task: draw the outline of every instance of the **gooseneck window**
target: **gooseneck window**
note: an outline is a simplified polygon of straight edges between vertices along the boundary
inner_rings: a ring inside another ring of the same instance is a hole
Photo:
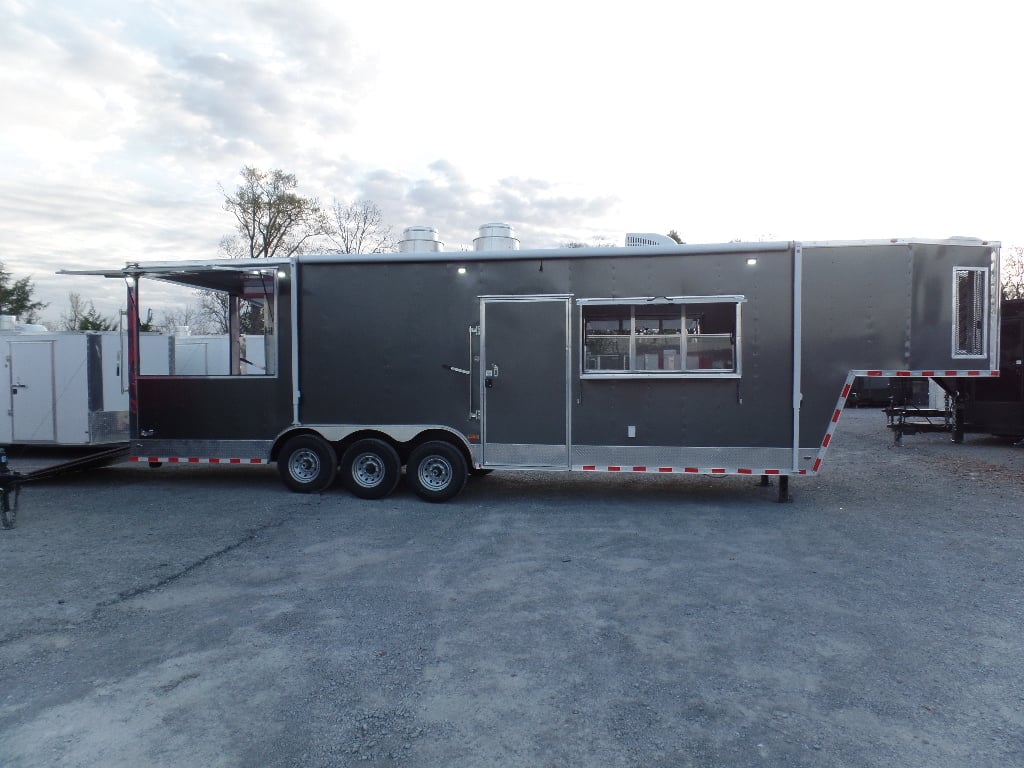
[[[989,272],[987,268],[965,267],[955,267],[953,274],[953,320],[952,355],[953,359],[966,358],[979,358],[987,356],[989,328],[988,316]]]

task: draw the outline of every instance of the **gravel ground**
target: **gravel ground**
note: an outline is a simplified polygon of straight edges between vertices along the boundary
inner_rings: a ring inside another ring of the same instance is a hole
[[[793,480],[794,504],[782,504],[752,479],[498,473],[473,481],[453,503],[427,506],[403,489],[381,503],[356,500],[338,489],[316,497],[287,493],[272,467],[141,467],[125,463],[25,488],[16,529],[0,531],[0,754],[1,766],[524,766],[1024,766],[1024,449],[977,436],[955,446],[942,434],[913,435],[894,448],[878,411],[847,411],[820,476]]]

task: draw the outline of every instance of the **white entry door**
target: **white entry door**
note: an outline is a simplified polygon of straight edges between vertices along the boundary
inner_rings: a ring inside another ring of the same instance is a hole
[[[12,442],[53,442],[56,438],[55,428],[54,365],[54,342],[45,340],[36,341],[14,342],[10,343],[11,364]]]

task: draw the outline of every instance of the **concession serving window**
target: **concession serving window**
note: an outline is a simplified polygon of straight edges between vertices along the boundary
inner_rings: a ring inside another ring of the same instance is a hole
[[[685,297],[644,297],[620,299],[593,298],[576,300],[581,312],[582,346],[581,375],[585,378],[681,377],[734,378],[740,376],[741,314],[742,296],[689,296]]]

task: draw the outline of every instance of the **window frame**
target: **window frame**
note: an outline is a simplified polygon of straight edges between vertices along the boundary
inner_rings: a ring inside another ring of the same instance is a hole
[[[988,357],[990,333],[990,271],[989,267],[967,266],[954,266],[952,273],[951,312],[951,359],[983,359]],[[961,344],[962,339],[969,329],[963,328],[961,324],[963,317],[961,310],[960,277],[962,273],[975,273],[974,294],[971,298],[971,320],[975,325],[974,331],[981,330],[981,336],[978,351],[964,351],[966,345]],[[976,281],[979,273],[983,279],[980,288]],[[977,304],[980,297],[980,306]]]
[[[281,375],[280,336],[281,320],[279,316],[280,279],[276,267],[271,270],[261,269],[218,270],[215,274],[217,282],[202,280],[189,281],[182,278],[167,281],[160,274],[147,274],[145,277],[179,286],[226,295],[240,303],[249,302],[256,306],[261,306],[265,314],[263,334],[241,334],[237,346],[233,345],[228,333],[216,333],[178,336],[172,332],[160,335],[175,339],[174,345],[168,352],[168,368],[174,368],[167,373],[143,373],[142,368],[146,361],[142,359],[142,350],[139,351],[139,376],[148,378],[235,379],[266,379],[277,378]],[[178,347],[205,346],[203,353],[204,365],[209,368],[208,352],[211,344],[221,347],[221,341],[227,350],[217,352],[215,369],[225,362],[228,373],[216,372],[178,371]],[[263,350],[262,366],[245,358],[252,354],[241,355],[243,345],[259,340]],[[232,373],[232,351],[239,353],[239,373]],[[261,368],[263,372],[246,372],[247,368]],[[255,291],[251,288],[256,283],[263,290]],[[229,287],[223,287],[226,280],[234,281]]]
[[[739,379],[742,375],[742,305],[747,301],[744,295],[703,295],[693,296],[598,298],[576,298],[579,329],[579,352],[578,369],[580,378],[586,380],[623,379]],[[586,360],[587,328],[584,312],[587,307],[612,307],[629,308],[630,325],[629,334],[622,337],[629,339],[630,366],[636,366],[636,342],[644,336],[636,333],[636,307],[679,306],[682,324],[681,335],[686,335],[690,338],[719,338],[725,334],[686,334],[686,307],[702,304],[734,304],[735,312],[731,342],[734,366],[730,369],[685,368],[685,354],[680,350],[681,369],[653,369],[649,370],[633,367],[621,370],[588,369]]]

